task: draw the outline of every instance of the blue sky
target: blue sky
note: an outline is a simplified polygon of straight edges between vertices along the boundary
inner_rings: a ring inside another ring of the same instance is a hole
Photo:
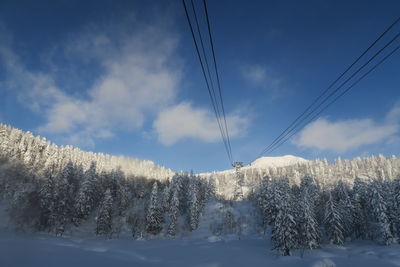
[[[83,149],[151,160],[175,170],[209,171],[230,168],[217,128],[182,6],[180,1],[12,1],[2,0],[0,6],[0,121],[45,137],[60,145],[72,144]],[[400,14],[400,2],[396,0],[372,1],[223,1],[208,2],[228,122],[230,130],[234,160],[247,162],[253,159],[332,81]],[[374,154],[397,155],[400,148],[399,128],[400,106],[400,77],[399,73],[400,53],[397,53],[324,113],[319,119],[269,156],[291,154],[307,158],[349,158]],[[398,24],[391,36],[400,31]]]

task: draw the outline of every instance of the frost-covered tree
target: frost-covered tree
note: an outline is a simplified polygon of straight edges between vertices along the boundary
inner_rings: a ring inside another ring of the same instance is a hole
[[[371,195],[371,206],[373,210],[374,219],[377,223],[377,239],[386,245],[393,243],[393,236],[390,230],[390,223],[389,219],[387,215],[387,204],[382,196],[381,189],[379,182],[375,182],[370,185]]]
[[[168,185],[166,185],[163,190],[162,195],[162,207],[164,211],[168,211],[171,203],[171,187]]]
[[[215,172],[196,176],[180,173],[173,175],[172,171],[157,166],[151,162],[112,156],[99,153],[85,152],[70,146],[56,146],[43,138],[0,124],[0,197],[4,204],[11,203],[8,212],[13,226],[22,227],[29,225],[35,230],[50,230],[61,235],[72,220],[77,226],[86,220],[92,220],[91,213],[97,210],[97,206],[101,204],[105,191],[109,188],[113,201],[113,233],[124,229],[125,223],[131,228],[135,238],[140,238],[147,227],[146,223],[151,189],[148,179],[155,179],[161,190],[155,210],[161,223],[165,212],[167,229],[177,227],[172,223],[180,217],[189,219],[188,227],[179,230],[184,231],[197,228],[199,217],[207,201],[222,202],[234,199],[235,189],[240,189],[234,172]],[[317,222],[329,236],[333,232],[332,242],[341,243],[350,238],[362,238],[373,239],[388,244],[400,237],[400,158],[396,156],[386,157],[380,155],[350,160],[339,159],[331,164],[326,160],[315,160],[283,167],[258,168],[254,166],[242,169],[243,177],[242,183],[246,185],[243,197],[244,201],[257,201],[262,214],[264,230],[269,224],[273,228],[284,221],[285,214],[290,214],[296,224],[300,236],[315,228],[302,229]],[[236,209],[242,204],[229,206],[227,201],[225,211],[221,213],[219,225],[215,231],[221,234],[230,234],[236,231],[241,217]],[[303,247],[314,247],[313,243],[307,243],[308,238],[300,237]],[[288,212],[283,204],[287,198],[287,193],[291,199]],[[197,190],[193,190],[191,181],[196,181]],[[306,191],[308,196],[308,204],[303,204]],[[261,186],[264,177],[268,177],[267,181]],[[325,214],[329,215],[330,220],[325,220]],[[333,200],[327,199],[331,193]]]
[[[384,180],[382,184],[381,183],[382,192],[382,196],[386,204],[386,213],[390,226],[390,231],[394,239],[399,236],[399,231],[398,227],[400,218],[399,217],[399,208],[397,204],[396,198],[396,194],[399,192],[395,191],[400,189],[396,183],[399,181],[393,180]]]
[[[268,177],[265,177],[262,185],[257,199],[258,205],[260,209],[262,218],[262,224],[264,229],[266,228],[269,223],[269,219],[270,214],[269,214],[271,202],[267,200],[268,195],[269,179]]]
[[[117,170],[113,170],[110,175],[106,175],[105,179],[110,181],[105,181],[105,188],[110,189],[111,195],[116,206],[115,213],[116,216],[122,216],[127,209],[131,201],[130,196],[128,189],[128,184],[124,175],[124,174],[119,167]]]
[[[40,184],[39,194],[40,200],[41,217],[40,218],[40,229],[45,229],[50,227],[54,222],[55,209],[54,204],[54,194],[55,186],[54,179],[51,174],[51,170],[46,170],[45,175],[44,174],[45,179],[43,183]]]
[[[300,194],[305,195],[303,194],[307,193],[309,204],[312,206],[310,206],[313,210],[314,206],[318,200],[319,196],[319,188],[314,179],[311,177],[307,175],[301,179],[300,188]]]
[[[391,216],[392,222],[396,231],[397,237],[400,238],[400,175],[395,179],[393,180],[392,199],[392,209]]]
[[[292,252],[290,251],[298,247],[299,242],[298,237],[297,227],[293,208],[293,204],[290,197],[289,190],[289,186],[286,179],[281,179],[276,187],[276,189],[280,191],[277,199],[277,203],[278,211],[274,224],[271,238],[274,243],[274,248],[280,251],[283,256],[288,256]]]
[[[200,209],[199,205],[198,192],[198,183],[194,176],[190,175],[189,194],[189,224],[191,231],[193,231],[198,228],[199,221]]]
[[[131,202],[131,198],[130,193],[128,186],[129,185],[125,182],[123,183],[121,183],[119,189],[115,202],[118,208],[117,210],[119,216],[124,216]]]
[[[338,211],[340,214],[341,219],[342,217],[343,235],[346,237],[350,237],[354,234],[355,208],[351,199],[349,195],[350,191],[349,187],[343,181],[339,181],[333,191],[335,195],[337,206]]]
[[[98,182],[96,174],[96,163],[92,161],[90,168],[84,173],[83,180],[78,193],[75,205],[74,223],[78,226],[82,219],[84,219],[95,209],[96,202],[99,198],[99,193]]]
[[[28,227],[28,229],[39,223],[40,212],[39,203],[39,199],[38,194],[35,187],[28,183],[20,184],[14,192],[13,196],[10,200],[10,206],[8,211],[11,225],[17,228],[21,228]]]
[[[112,210],[113,204],[113,200],[110,189],[107,189],[104,194],[104,196],[102,202],[100,206],[99,214],[97,218],[96,234],[99,235],[103,235],[108,236],[111,234],[112,230],[112,224],[113,214]]]
[[[313,208],[312,201],[310,201],[310,196],[307,190],[303,192],[299,207],[300,207],[299,229],[299,240],[300,244],[303,248],[310,249],[314,249],[320,247],[320,231],[318,223],[315,217],[315,213]]]
[[[262,187],[258,201],[262,214],[264,228],[268,225],[273,225],[278,212],[279,197],[280,191],[275,191],[275,186],[276,182],[271,180],[268,176],[264,180],[263,187]]]
[[[170,236],[175,236],[177,232],[177,228],[179,213],[179,201],[178,190],[175,189],[173,192],[172,196],[171,203],[169,210],[169,217],[168,234]]]
[[[74,168],[73,164],[70,160],[62,171],[56,178],[55,182],[54,199],[54,207],[55,225],[56,234],[61,235],[64,233],[65,227],[71,215],[72,205],[72,199],[70,195],[69,196],[70,190],[70,182],[73,178],[71,177],[74,176]]]
[[[343,222],[339,212],[337,208],[337,205],[331,193],[329,193],[329,197],[325,207],[325,229],[327,233],[329,240],[332,244],[341,245],[344,243],[344,237],[343,233],[344,231],[343,226]]]
[[[158,186],[157,182],[154,182],[153,187],[151,192],[150,201],[147,211],[146,222],[146,231],[151,234],[155,235],[159,233],[162,229],[162,218],[160,210],[160,208],[158,200]]]
[[[214,177],[211,177],[208,181],[207,186],[206,184],[205,199],[207,201],[215,197],[216,197],[217,193],[216,192],[216,182]]]
[[[367,212],[366,197],[366,187],[365,183],[361,179],[357,177],[354,182],[354,186],[353,187],[351,200],[354,207],[352,216],[353,218],[354,236],[357,238],[367,238],[367,232],[368,228],[367,223],[368,218],[366,212]]]

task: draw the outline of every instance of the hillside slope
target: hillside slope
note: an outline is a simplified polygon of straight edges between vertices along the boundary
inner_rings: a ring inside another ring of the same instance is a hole
[[[252,165],[241,169],[238,176],[233,170],[196,175],[185,173],[176,173],[151,163],[82,151],[76,148],[55,146],[43,139],[3,125],[0,130],[0,225],[10,229],[44,232],[57,235],[88,237],[96,235],[108,238],[131,237],[138,239],[179,238],[195,238],[217,240],[267,235],[273,241],[273,246],[283,255],[289,255],[298,249],[314,249],[329,243],[340,245],[351,240],[366,239],[387,245],[396,243],[400,236],[400,164],[400,158],[379,156],[349,160],[336,159],[332,164],[325,160],[309,161],[291,156],[276,158],[261,158]]]
[[[38,136],[34,136],[29,132],[24,132],[18,129],[0,123],[0,158],[6,158],[10,160],[17,160],[22,162],[29,167],[30,170],[40,173],[51,167],[54,171],[59,171],[63,169],[69,160],[76,165],[81,165],[83,170],[87,170],[92,162],[96,162],[97,170],[99,172],[119,169],[126,174],[124,175],[163,180],[173,176],[174,172],[170,169],[158,166],[154,162],[147,160],[142,160],[120,156],[109,155],[101,153],[96,153],[83,151],[78,148],[70,146],[59,146],[50,142],[45,138]]]
[[[310,161],[305,159],[291,155],[284,155],[286,156],[274,157],[263,157],[259,158],[252,162],[249,166],[244,166],[247,168],[259,168],[284,167],[293,165],[306,163]]]

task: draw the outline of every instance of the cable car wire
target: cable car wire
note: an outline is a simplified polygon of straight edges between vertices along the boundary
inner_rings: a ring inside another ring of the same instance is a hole
[[[222,133],[224,136],[225,142],[227,143],[227,147],[229,151],[230,157],[231,162],[232,162],[232,158],[231,147],[229,137],[228,130],[226,126],[226,121],[224,109],[223,102],[220,90],[217,68],[216,71],[216,75],[218,83],[218,85],[221,107],[222,111],[220,113],[220,108],[218,103],[216,94],[215,92],[213,80],[211,75],[210,70],[209,64],[207,59],[207,55],[205,51],[203,39],[201,32],[197,15],[195,7],[193,0],[191,0],[191,3],[194,16],[197,29],[199,36],[200,42],[200,46],[202,50],[204,60],[209,79],[210,85],[211,90],[213,95],[213,100],[215,104],[218,120],[219,125],[220,124],[222,129]],[[224,126],[221,120],[221,113],[223,113],[224,121],[225,125]],[[214,50],[212,44],[212,40],[211,42],[212,50],[214,56]],[[215,56],[214,58],[214,64],[216,67]],[[210,33],[210,27],[209,29],[209,33]],[[211,38],[211,35],[209,34],[210,38]],[[207,11],[206,9],[206,13],[207,15]]]
[[[369,74],[373,71],[380,65],[396,52],[400,49],[400,45],[399,45],[394,49],[387,55],[371,68],[352,84],[344,91],[340,94],[332,101],[330,102],[324,107],[316,114],[301,127],[299,128],[283,141],[276,145],[267,152],[272,152],[275,150],[280,146],[291,138],[291,137],[297,133],[309,123],[313,121],[324,111],[330,106],[333,104],[340,98],[344,95],[362,80]]]
[[[315,100],[291,123],[278,137],[274,139],[272,143],[262,150],[262,152],[255,158],[257,158],[264,154],[272,147],[291,132],[299,123],[297,122],[316,104],[317,104],[320,99],[346,74],[355,64],[359,62],[362,57],[379,41],[400,21],[400,16],[387,28],[385,30],[368,48],[363,51],[361,55],[357,57],[355,61],[347,67],[345,71],[340,74]],[[315,111],[315,107],[311,112],[311,115]],[[324,103],[327,100],[325,99]]]
[[[185,0],[182,0],[186,16],[194,43],[195,45],[196,51],[201,67],[204,78],[206,82],[206,86],[210,97],[214,112],[220,130],[221,138],[224,144],[227,155],[230,162],[232,165],[232,156],[231,156],[227,141],[226,140],[223,129],[221,125],[217,111],[216,104],[214,100],[209,81],[208,81],[205,68],[200,52],[199,46],[196,39],[192,24],[190,18],[188,10],[186,5]]]
[[[365,63],[359,68],[337,88],[321,101],[323,102],[320,103],[304,117],[293,126],[291,130],[284,134],[280,139],[284,138],[286,136],[292,131],[300,124],[310,116],[330,98],[335,94],[347,83],[356,75],[361,71],[374,59],[381,53],[391,44],[400,36],[399,32],[395,37],[390,40],[387,44],[376,53]],[[265,149],[262,153],[266,153],[269,149]],[[280,141],[279,139],[278,142]]]
[[[219,74],[218,68],[216,60],[215,52],[212,35],[211,30],[210,22],[208,12],[206,1],[207,0],[203,0],[203,3],[206,17],[208,30],[210,43],[212,51],[213,58],[215,71],[216,73],[217,82],[221,104],[222,111],[224,120],[224,124],[226,132],[227,137],[228,145],[231,151],[231,146],[229,134],[227,125],[226,116],[222,94],[222,92]],[[232,155],[232,150],[231,153]]]

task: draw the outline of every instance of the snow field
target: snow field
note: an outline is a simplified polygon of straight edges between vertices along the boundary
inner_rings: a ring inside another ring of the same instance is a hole
[[[215,240],[191,238],[138,241],[130,239],[113,239],[109,240],[97,238],[83,239],[68,237],[58,238],[45,235],[17,236],[13,234],[2,233],[0,240],[0,250],[1,266],[29,267],[34,266],[46,267],[93,266],[128,266],[161,266],[170,267],[191,266],[204,267],[265,266],[308,266],[312,267],[345,266],[377,266],[381,267],[392,266],[400,266],[400,246],[396,245],[388,247],[377,245],[371,242],[358,242],[343,246],[325,246],[321,249],[306,251],[302,257],[299,251],[295,252],[292,256],[282,257],[275,251],[271,249],[271,244],[268,237],[258,238],[246,238],[239,240]]]

